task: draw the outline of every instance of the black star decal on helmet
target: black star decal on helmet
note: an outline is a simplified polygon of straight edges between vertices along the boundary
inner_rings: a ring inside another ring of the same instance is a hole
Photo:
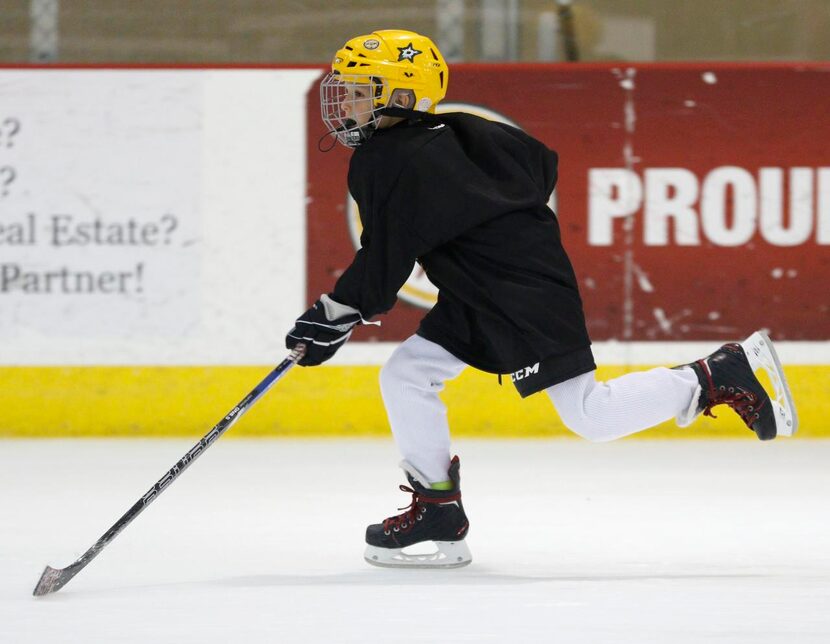
[[[411,41],[407,46],[396,48],[400,51],[398,62],[405,60],[412,62],[414,62],[414,57],[424,52],[421,51],[413,48],[414,47]]]

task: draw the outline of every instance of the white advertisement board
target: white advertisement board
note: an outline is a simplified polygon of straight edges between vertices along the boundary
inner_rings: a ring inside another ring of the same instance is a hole
[[[304,268],[305,95],[319,72],[315,70],[1,70],[0,75],[0,364],[240,364],[269,362],[283,353],[283,334],[303,307]]]

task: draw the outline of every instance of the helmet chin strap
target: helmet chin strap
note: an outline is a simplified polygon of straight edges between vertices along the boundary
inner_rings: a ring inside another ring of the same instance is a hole
[[[345,133],[344,137],[349,147],[357,147],[366,142],[377,129],[377,121],[379,117],[375,114],[370,122],[363,126],[358,126],[354,119],[346,119],[341,127],[337,131]]]
[[[342,142],[349,147],[354,148],[358,147],[367,141],[377,128],[374,121],[362,127],[358,127],[356,121],[352,119],[346,119],[341,126],[330,130],[323,134],[318,142],[318,149],[322,152],[329,152],[335,147],[337,139],[341,139]],[[326,147],[322,146],[322,140],[331,135],[335,135],[330,146]]]
[[[342,134],[342,138],[348,147],[356,148],[366,142],[378,128],[379,119],[383,116],[402,118],[409,120],[434,120],[438,117],[434,114],[397,106],[386,106],[378,109],[373,113],[372,120],[363,126],[358,126],[354,119],[346,119],[341,126],[329,132],[325,136],[333,134],[337,135]],[[332,147],[323,150],[318,141],[318,148],[322,151],[329,151]]]

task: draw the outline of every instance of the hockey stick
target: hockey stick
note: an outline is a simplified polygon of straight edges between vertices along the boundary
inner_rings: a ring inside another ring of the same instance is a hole
[[[293,366],[302,358],[305,352],[305,345],[299,343],[291,354],[274,369],[238,404],[191,449],[112,526],[94,545],[72,564],[62,569],[57,569],[47,566],[33,592],[33,596],[40,596],[58,591],[64,586],[88,564],[122,531],[214,442],[227,430]]]

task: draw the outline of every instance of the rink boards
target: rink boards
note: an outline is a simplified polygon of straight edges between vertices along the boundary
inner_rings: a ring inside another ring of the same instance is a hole
[[[29,437],[114,436],[198,436],[208,432],[267,372],[269,367],[8,367],[0,368],[0,406],[4,411],[0,426],[0,436]],[[379,366],[342,366],[294,369],[231,430],[228,436],[315,437],[352,436],[386,436],[389,432],[378,385]],[[449,384],[442,396],[447,403],[453,435],[472,437],[549,437],[572,436],[562,424],[544,393],[521,400],[508,378],[500,387],[495,376],[469,369]],[[800,417],[799,438],[830,438],[830,398],[827,394],[830,370],[826,365],[787,365],[786,370]],[[724,406],[715,410],[718,420],[702,417],[688,429],[679,429],[670,421],[641,435],[650,438],[734,438],[750,436],[738,417]],[[608,379],[638,367],[600,366],[598,377]]]
[[[284,356],[283,337],[297,316],[344,271],[359,244],[359,215],[344,182],[350,154],[343,148],[320,152],[319,67],[198,68],[77,67],[0,68],[4,93],[0,116],[0,406],[0,436],[175,436],[204,434]],[[602,379],[651,365],[673,365],[707,354],[723,341],[740,339],[764,327],[779,346],[801,419],[800,436],[826,436],[830,377],[830,125],[822,109],[830,89],[830,67],[823,64],[707,64],[664,65],[454,65],[446,107],[521,126],[560,153],[559,185],[551,201],[576,270]],[[234,428],[231,435],[306,436],[386,435],[388,430],[377,384],[378,369],[394,346],[413,332],[435,299],[435,289],[416,267],[381,327],[362,327],[329,367],[294,370]],[[521,401],[510,383],[468,369],[445,393],[455,435],[503,437],[568,435],[544,395]],[[652,437],[746,436],[741,423],[728,411],[682,432],[669,423],[647,434]],[[538,90],[528,102],[527,87]]]

